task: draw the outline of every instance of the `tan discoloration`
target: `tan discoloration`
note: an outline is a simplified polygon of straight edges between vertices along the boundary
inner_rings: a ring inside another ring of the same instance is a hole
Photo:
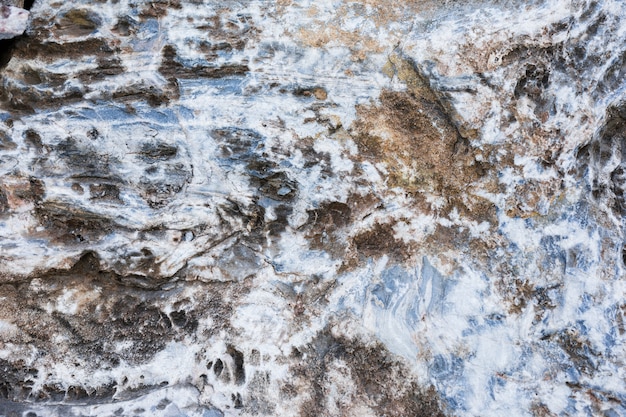
[[[405,194],[409,206],[416,211],[433,217],[434,224],[421,240],[406,242],[395,237],[395,227],[402,219],[389,219],[372,223],[362,222],[365,217],[380,210],[384,206],[353,207],[351,219],[353,232],[315,234],[310,236],[314,247],[325,247],[320,236],[325,236],[325,246],[342,245],[340,250],[334,250],[330,253],[344,259],[341,271],[352,269],[367,259],[388,255],[395,262],[413,262],[418,254],[435,252],[445,269],[452,271],[458,267],[458,248],[463,253],[474,253],[473,259],[487,264],[491,251],[498,245],[497,239],[490,238],[488,233],[482,236],[472,235],[466,224],[488,224],[490,230],[497,222],[494,204],[478,194],[482,192],[497,193],[500,187],[497,180],[497,172],[493,171],[489,161],[496,155],[497,149],[476,149],[457,127],[454,109],[439,92],[432,88],[428,80],[412,62],[398,55],[392,55],[383,70],[388,76],[397,78],[407,86],[406,91],[384,90],[379,97],[380,103],[357,107],[358,118],[346,135],[357,144],[360,159],[377,166],[385,184],[383,195]],[[452,224],[443,225],[438,223],[439,218],[452,219]]]
[[[66,13],[59,21],[55,27],[55,34],[63,36],[73,36],[78,37],[88,35],[95,31],[100,26],[99,18],[94,13],[84,9],[73,9]]]
[[[406,85],[406,91],[382,90],[379,104],[362,105],[357,108],[357,119],[350,129],[331,130],[333,138],[340,142],[353,141],[359,150],[357,160],[370,162],[380,171],[385,185],[379,197],[373,194],[360,198],[348,198],[348,203],[329,202],[310,212],[306,232],[312,248],[326,250],[334,257],[343,260],[340,272],[351,270],[371,258],[389,256],[393,262],[414,262],[421,254],[434,252],[449,271],[458,267],[458,247],[463,248],[462,253],[475,253],[474,258],[486,263],[490,253],[499,243],[485,234],[478,236],[470,233],[469,225],[487,225],[491,229],[497,223],[494,204],[482,197],[481,192],[497,193],[499,189],[496,172],[492,171],[489,159],[498,149],[475,149],[456,127],[454,109],[441,94],[432,88],[427,78],[423,76],[412,62],[397,55],[391,55],[384,70],[389,77],[396,77]],[[419,240],[403,239],[396,236],[396,227],[404,219],[365,220],[368,216],[385,210],[381,198],[403,195],[411,209],[432,217],[434,225]],[[439,218],[450,219],[445,226],[439,223]],[[362,175],[358,165],[352,175]]]
[[[329,46],[344,46],[349,48],[352,54],[352,59],[359,61],[365,60],[369,54],[383,52],[389,49],[390,45],[400,42],[407,29],[406,25],[398,32],[388,31],[391,25],[406,21],[407,16],[414,16],[420,13],[425,13],[433,7],[434,1],[424,0],[410,0],[399,3],[389,0],[363,0],[354,2],[345,2],[332,11],[332,16],[324,15],[324,11],[314,4],[303,11],[312,21],[305,26],[294,29],[294,34],[306,45],[318,48]],[[364,24],[353,30],[346,30],[347,24],[355,16],[362,17]],[[291,2],[284,1],[278,9],[279,13],[285,12]],[[388,37],[383,44],[378,35],[380,31],[387,31]]]
[[[400,187],[414,195],[419,206],[424,209],[424,196],[435,196],[444,198],[446,202],[443,206],[429,208],[434,211],[446,215],[454,208],[469,219],[478,221],[493,220],[495,213],[493,205],[480,196],[472,193],[476,188],[484,189],[483,185],[489,181],[485,171],[490,167],[476,159],[476,153],[467,140],[460,134],[449,115],[449,108],[411,63],[396,56],[391,58],[386,70],[407,84],[407,92],[382,91],[379,106],[363,106],[358,109],[359,116],[353,136],[363,157],[377,163],[383,162],[388,173],[386,181],[389,187]]]
[[[506,204],[508,208],[506,212],[507,216],[525,218],[543,216],[549,207],[562,197],[562,187],[560,183],[556,181],[528,181],[516,187],[516,193],[512,195],[507,199]]]
[[[368,53],[378,53],[383,52],[386,48],[378,43],[378,41],[371,37],[365,36],[357,32],[353,32],[344,30],[339,27],[329,26],[318,22],[317,29],[308,29],[301,28],[298,34],[300,39],[307,45],[316,48],[323,47],[327,45],[331,46],[336,43],[347,45],[351,50],[353,59],[361,61],[366,58]]]

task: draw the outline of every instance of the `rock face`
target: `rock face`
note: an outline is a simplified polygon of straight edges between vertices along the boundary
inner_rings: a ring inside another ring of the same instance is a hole
[[[23,34],[26,29],[28,20],[29,12],[19,7],[15,7],[11,5],[0,3],[0,40],[6,39],[10,39]]]
[[[153,416],[617,416],[626,414],[625,288],[626,140],[626,20],[621,1],[409,1],[367,0],[330,2],[174,0],[149,2],[129,0],[63,1],[37,0],[30,11],[28,30],[5,51],[0,102],[0,416],[148,415]]]

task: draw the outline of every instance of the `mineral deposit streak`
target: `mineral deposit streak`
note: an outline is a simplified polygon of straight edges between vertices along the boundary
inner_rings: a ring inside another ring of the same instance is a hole
[[[4,42],[0,73],[0,413],[4,416],[437,416],[626,416],[625,232],[626,198],[626,16],[621,0],[306,1],[126,0],[36,0],[30,9],[25,35]]]

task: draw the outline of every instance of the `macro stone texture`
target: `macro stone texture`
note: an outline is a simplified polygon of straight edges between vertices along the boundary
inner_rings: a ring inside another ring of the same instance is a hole
[[[402,0],[273,0],[97,0],[36,0],[30,9],[26,34],[2,43],[0,105],[0,415],[7,416],[556,416],[618,416],[626,414],[626,245],[626,13],[620,0]]]

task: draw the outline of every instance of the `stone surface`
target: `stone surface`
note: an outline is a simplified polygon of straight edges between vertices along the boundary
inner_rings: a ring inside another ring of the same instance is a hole
[[[626,209],[625,17],[621,1],[340,1],[229,1],[39,0],[31,8],[27,33],[13,42],[0,75],[0,415],[36,416],[125,415],[178,416],[618,416],[626,413],[624,216]]]
[[[23,34],[27,27],[29,12],[19,7],[15,7],[11,5],[7,5],[3,3],[0,3],[0,40],[5,39],[10,39]]]

